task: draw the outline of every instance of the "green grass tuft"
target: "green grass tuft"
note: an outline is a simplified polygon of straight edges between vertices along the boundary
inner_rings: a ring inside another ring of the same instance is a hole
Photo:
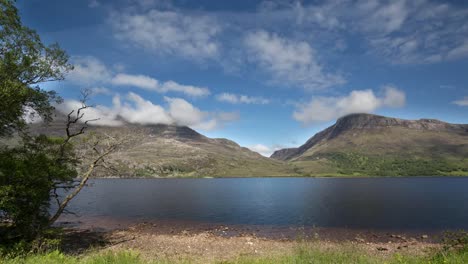
[[[53,263],[66,264],[110,264],[114,263],[119,264],[135,264],[146,263],[140,257],[138,253],[131,251],[123,251],[115,253],[111,252],[102,253],[98,254],[93,254],[82,257],[69,256],[62,253],[58,251],[52,251],[52,252],[45,254],[30,255],[26,257],[19,257],[8,259],[0,259],[0,264],[49,264]]]

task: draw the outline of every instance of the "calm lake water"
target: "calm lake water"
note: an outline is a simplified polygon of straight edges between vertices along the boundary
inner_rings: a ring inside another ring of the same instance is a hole
[[[236,178],[214,179],[98,179],[90,181],[90,185],[83,190],[71,204],[69,209],[77,213],[81,217],[101,217],[121,219],[129,219],[136,222],[141,221],[162,219],[166,220],[193,221],[210,223],[257,225],[334,227],[345,228],[400,229],[468,229],[468,178],[444,177],[432,177],[430,178]]]

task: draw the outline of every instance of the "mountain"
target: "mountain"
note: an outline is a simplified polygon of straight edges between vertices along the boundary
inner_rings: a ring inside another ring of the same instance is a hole
[[[303,175],[371,175],[399,176],[408,175],[468,175],[468,124],[452,124],[433,119],[407,120],[368,114],[351,114],[338,119],[335,124],[316,134],[300,147],[278,150],[272,154],[271,158],[289,162]]]
[[[209,138],[186,126],[164,125],[143,125],[128,124],[117,127],[91,126],[82,137],[95,134],[110,134],[114,136],[131,138],[131,143],[127,144],[118,152],[108,157],[106,162],[118,170],[111,175],[100,172],[99,176],[144,177],[195,177],[218,176],[222,177],[233,176],[284,176],[296,174],[286,162],[270,159],[239,145],[231,140],[220,138]],[[58,116],[49,125],[35,124],[31,126],[31,132],[35,134],[44,134],[54,136],[63,136],[65,132],[65,122],[63,116]],[[76,148],[80,148],[79,144]]]
[[[338,119],[335,124],[316,134],[300,147],[278,150],[269,158],[264,157],[227,139],[209,138],[186,126],[164,125],[142,125],[128,124],[117,127],[91,126],[83,138],[98,134],[111,134],[116,137],[132,139],[120,151],[111,155],[106,161],[116,170],[112,173],[100,171],[98,176],[147,177],[184,177],[273,176],[346,176],[350,175],[363,176],[448,175],[468,175],[468,124],[452,124],[433,119],[407,120],[368,114],[352,114]],[[58,116],[50,125],[36,124],[31,125],[31,132],[35,134],[46,134],[52,136],[64,136],[64,116]],[[76,149],[80,150],[81,146],[77,144]]]

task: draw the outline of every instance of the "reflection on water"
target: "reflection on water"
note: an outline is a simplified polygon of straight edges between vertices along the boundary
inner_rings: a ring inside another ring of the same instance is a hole
[[[193,221],[214,223],[260,225],[337,227],[385,229],[468,229],[468,178],[438,177],[436,178],[256,178],[202,179],[100,179],[92,180],[89,186],[82,191],[70,205],[70,209],[83,217],[95,217],[129,219],[136,222],[146,220],[171,219],[179,221]]]

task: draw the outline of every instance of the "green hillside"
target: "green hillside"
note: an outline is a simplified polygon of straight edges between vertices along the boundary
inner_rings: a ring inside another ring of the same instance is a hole
[[[354,114],[341,118],[332,126],[318,133],[301,146],[277,151],[269,158],[264,157],[227,139],[215,139],[206,137],[192,129],[187,127],[171,125],[141,125],[129,124],[118,127],[105,127],[95,126],[90,128],[84,137],[96,134],[111,134],[132,139],[120,151],[111,155],[107,160],[114,171],[99,170],[97,176],[104,177],[114,176],[121,177],[244,177],[267,176],[403,176],[468,175],[468,125],[451,124],[432,119],[408,120],[365,114]],[[64,135],[64,122],[57,118],[48,126],[37,124],[32,126],[31,131],[36,134],[41,133],[54,136]],[[79,151],[81,147],[78,143],[76,147]]]
[[[239,145],[231,140],[205,137],[189,127],[170,125],[142,125],[128,124],[123,126],[115,127],[91,126],[81,138],[85,139],[93,135],[108,134],[118,138],[127,138],[131,139],[120,150],[107,158],[106,162],[112,170],[98,170],[97,176],[103,177],[224,177],[277,176],[285,176],[298,175],[288,163],[268,158]],[[35,134],[41,133],[51,136],[64,136],[64,118],[59,116],[50,125],[36,124],[31,127],[31,131]],[[83,146],[76,142],[76,149],[80,150]]]
[[[299,168],[300,173],[306,175],[340,175],[385,176],[468,175],[468,126],[445,123],[437,120],[404,120],[364,114],[345,116],[338,120],[336,124],[319,133],[299,148],[279,151],[273,154],[272,158],[287,161],[292,165]]]

